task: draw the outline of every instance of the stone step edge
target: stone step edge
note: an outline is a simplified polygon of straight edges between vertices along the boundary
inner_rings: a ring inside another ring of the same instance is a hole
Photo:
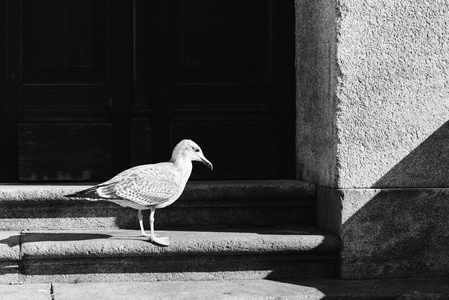
[[[140,237],[140,230],[122,230],[62,231],[0,232],[0,261],[4,262],[34,260],[70,258],[103,258],[155,256],[215,255],[267,255],[274,254],[279,255],[322,254],[339,252],[340,244],[337,236],[312,227],[300,227],[280,228],[263,228],[223,229],[195,231],[173,231],[156,231],[162,236],[170,236],[171,245],[167,247],[161,247],[150,243],[146,237]]]
[[[203,205],[220,206],[261,205],[265,206],[290,205],[313,205],[316,198],[316,189],[315,185],[307,182],[296,180],[242,180],[240,181],[197,181],[189,182],[180,198],[174,205],[180,206]],[[92,186],[94,184],[0,184],[0,204],[14,202],[40,202],[53,201],[73,203],[79,200],[64,197],[64,195],[72,193]]]
[[[428,279],[392,279],[358,280],[322,279],[270,280],[263,279],[253,280],[205,281],[176,281],[154,282],[137,282],[65,283],[54,283],[1,286],[0,293],[0,298],[5,299],[96,299],[100,300],[107,299],[170,299],[174,300],[183,299],[288,299],[367,299],[449,299],[449,286],[446,279],[438,278],[430,278]]]
[[[83,283],[78,285],[74,284],[53,284],[55,299],[59,296],[79,295],[80,299],[111,299],[122,296],[126,298],[137,299],[144,298],[150,295],[156,299],[187,299],[191,297],[198,299],[221,299],[225,298],[240,299],[359,299],[449,299],[449,286],[446,279],[399,279],[359,280],[347,281],[336,279],[321,279],[273,280],[253,280],[215,281],[173,281],[146,283],[105,283],[95,284]]]

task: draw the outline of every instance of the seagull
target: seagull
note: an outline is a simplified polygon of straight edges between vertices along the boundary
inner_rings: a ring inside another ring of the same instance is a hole
[[[139,165],[126,170],[118,174],[109,180],[87,189],[68,195],[64,197],[72,197],[81,198],[92,201],[97,201],[102,200],[109,201],[124,207],[130,207],[138,210],[138,218],[142,236],[150,237],[150,241],[161,246],[169,246],[169,237],[160,237],[154,233],[154,218],[155,210],[166,207],[173,203],[180,197],[191,174],[193,166],[191,161],[200,161],[212,170],[213,166],[211,162],[207,160],[199,146],[191,140],[185,139],[177,144],[172,153],[171,159],[167,162],[152,164]],[[142,210],[151,210],[150,217],[150,225],[151,235],[145,233],[143,222]]]

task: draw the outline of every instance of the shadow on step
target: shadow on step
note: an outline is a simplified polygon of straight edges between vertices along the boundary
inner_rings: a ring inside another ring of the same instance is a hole
[[[62,242],[67,241],[75,241],[97,239],[105,239],[113,237],[107,234],[89,233],[62,233],[58,232],[56,233],[52,233],[44,232],[46,233],[35,234],[30,237],[26,242],[34,242],[51,241],[55,242],[60,241]],[[22,243],[21,239],[21,235],[13,235],[6,238],[0,240],[0,244],[4,244],[10,247],[14,247]]]
[[[252,233],[260,235],[304,235],[319,234],[323,234],[323,231],[311,226],[283,225],[285,226],[207,226],[169,227],[166,228],[162,227],[157,231],[165,231],[169,232],[172,231],[190,233],[190,232],[229,233]]]
[[[139,240],[146,240],[149,238],[140,236],[140,231],[123,229],[119,230],[92,232],[72,232],[26,231],[21,234],[12,235],[0,240],[0,244],[4,244],[13,247],[25,242],[62,241],[60,242],[102,239]],[[325,234],[326,233],[313,227],[281,226],[277,227],[267,226],[241,227],[230,227],[202,226],[201,227],[175,228],[157,230],[156,233],[168,234],[185,235],[194,238],[197,233],[226,233],[230,234],[235,233],[251,233],[257,235],[294,236],[316,236]],[[20,239],[26,234],[27,239]]]
[[[283,284],[278,288],[290,289],[294,286],[301,287],[301,291],[305,294],[316,295],[320,300],[327,299],[446,299],[449,292],[449,286],[446,278],[419,278],[397,279],[374,279],[352,280],[345,280],[333,278],[293,279],[287,279],[276,276],[276,272],[272,272],[266,279]]]

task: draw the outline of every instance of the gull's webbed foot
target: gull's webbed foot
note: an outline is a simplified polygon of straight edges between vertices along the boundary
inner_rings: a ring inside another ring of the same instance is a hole
[[[151,235],[144,232],[143,233],[142,232],[140,236],[143,237],[151,237]],[[157,237],[160,235],[158,234],[153,235],[156,237]]]
[[[158,235],[153,236],[155,237],[150,237],[150,241],[160,246],[162,246],[166,247],[170,245],[169,238],[170,237],[158,237]]]

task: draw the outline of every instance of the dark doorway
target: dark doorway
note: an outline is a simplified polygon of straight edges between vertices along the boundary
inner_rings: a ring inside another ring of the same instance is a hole
[[[0,36],[4,44],[0,51],[2,75],[0,90],[1,126],[5,129],[0,134],[0,180],[4,182],[27,181],[101,181],[132,165],[169,160],[173,146],[181,139],[190,138],[198,143],[216,168],[212,174],[201,167],[194,168],[193,179],[233,179],[292,178],[294,174],[295,93],[294,80],[294,1],[245,0],[125,1],[58,0],[48,1],[3,1],[0,21],[5,27]]]

